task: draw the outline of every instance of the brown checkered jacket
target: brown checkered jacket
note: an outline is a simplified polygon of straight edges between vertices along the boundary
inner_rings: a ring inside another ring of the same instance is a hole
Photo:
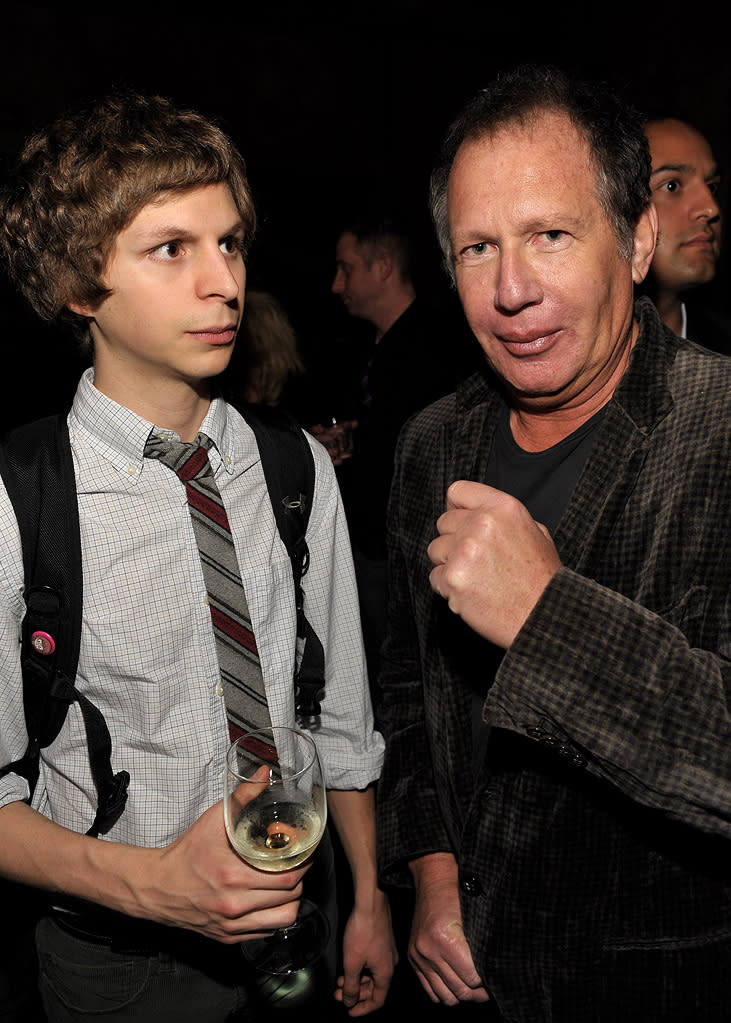
[[[731,752],[728,525],[731,518],[731,360],[680,340],[664,328],[648,299],[637,303],[640,332],[627,372],[610,403],[585,468],[554,537],[563,564],[506,655],[502,655],[468,629],[429,588],[427,551],[449,482],[459,478],[482,479],[503,399],[497,387],[478,377],[416,416],[404,430],[399,447],[390,509],[390,630],[384,652],[379,723],[387,738],[386,762],[379,789],[379,859],[386,883],[406,883],[405,861],[430,851],[451,850],[459,860],[464,927],[477,965],[508,1021],[596,1019],[586,1011],[600,987],[609,1006],[612,975],[626,997],[637,975],[638,1019],[675,1019],[662,997],[671,966],[659,968],[656,984],[648,979],[659,956],[677,957],[716,955],[720,943],[731,949]],[[475,783],[471,772],[471,695],[490,686],[483,717],[491,729],[488,764]],[[635,1019],[620,998],[615,1019]]]

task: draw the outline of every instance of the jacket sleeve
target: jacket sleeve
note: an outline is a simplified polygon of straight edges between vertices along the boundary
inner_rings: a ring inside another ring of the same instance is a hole
[[[417,507],[423,494],[418,463],[409,467],[409,453],[415,454],[418,441],[405,442],[406,433],[402,433],[397,453],[388,514],[389,568],[389,607],[387,636],[382,652],[377,704],[377,723],[386,740],[386,756],[378,790],[378,839],[379,869],[384,883],[404,885],[411,883],[407,861],[431,852],[452,850],[439,803],[439,795],[430,751],[417,617],[423,610],[423,593],[411,584],[415,576],[414,564],[426,557]],[[421,585],[428,590],[428,580],[424,578]]]
[[[503,660],[485,707],[489,723],[528,735],[568,757],[580,769],[606,779],[635,800],[696,828],[731,837],[731,661],[728,526],[731,514],[730,442],[728,424],[719,417],[682,455],[682,445],[673,449],[674,464],[658,472],[652,451],[622,515],[613,523],[600,558],[578,571],[564,566],[554,577]]]

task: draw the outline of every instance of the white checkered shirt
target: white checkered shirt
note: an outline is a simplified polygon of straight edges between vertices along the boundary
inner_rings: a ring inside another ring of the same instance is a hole
[[[161,463],[143,459],[144,444],[153,425],[96,391],[91,369],[81,379],[68,420],[77,476],[82,541],[84,587],[83,624],[77,686],[104,713],[113,742],[112,770],[127,770],[131,777],[128,805],[108,838],[154,848],[171,842],[221,796],[222,772],[228,737],[216,651],[197,548],[182,482]],[[319,729],[315,734],[330,788],[362,788],[379,776],[384,742],[373,726],[347,528],[330,459],[315,441],[316,488],[307,537],[312,561],[303,582],[308,616],[323,643],[326,660],[326,690]],[[210,457],[230,521],[257,642],[273,724],[294,723],[293,680],[296,628],[290,561],[276,527],[253,432],[235,410],[216,399],[200,428],[215,442]],[[26,748],[19,655],[20,625],[24,611],[22,558],[17,526],[6,491],[0,482],[0,764],[17,759]],[[44,752],[33,806],[60,824],[83,833],[92,823],[96,802],[82,718],[75,703],[57,740]],[[28,797],[27,784],[15,774],[0,780],[0,805]]]

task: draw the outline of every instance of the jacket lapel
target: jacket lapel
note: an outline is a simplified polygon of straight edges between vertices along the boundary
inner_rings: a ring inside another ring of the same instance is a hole
[[[648,440],[654,428],[672,409],[672,401],[667,384],[667,372],[658,372],[662,364],[674,359],[676,348],[668,349],[666,340],[661,341],[663,328],[648,300],[641,300],[637,306],[640,323],[640,332],[626,373],[608,407],[594,446],[554,537],[561,560],[568,567],[595,578],[614,527],[634,490],[647,453]]]

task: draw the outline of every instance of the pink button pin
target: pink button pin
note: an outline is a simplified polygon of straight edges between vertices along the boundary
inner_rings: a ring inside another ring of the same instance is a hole
[[[52,636],[46,632],[42,631],[35,631],[31,637],[31,642],[35,650],[39,653],[44,655],[48,655],[54,652],[55,648],[55,642]]]

